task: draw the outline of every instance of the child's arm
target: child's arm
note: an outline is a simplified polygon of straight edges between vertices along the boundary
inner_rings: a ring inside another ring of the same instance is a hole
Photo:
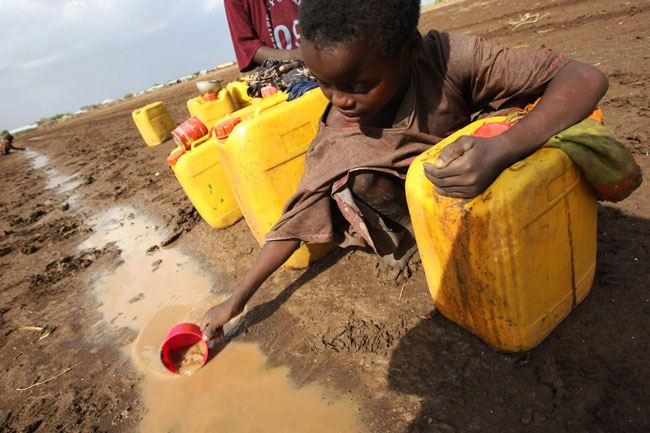
[[[266,46],[263,45],[257,49],[253,57],[254,62],[259,65],[263,64],[266,59],[271,58],[281,60],[290,60],[301,59],[301,54],[300,49],[285,50],[283,49],[277,49]]]
[[[211,308],[204,314],[201,325],[205,337],[209,340],[218,335],[217,331],[231,319],[242,312],[246,303],[255,292],[272,273],[283,264],[300,245],[300,240],[282,240],[266,243],[252,266],[247,273],[242,282],[235,290],[229,299]]]
[[[549,83],[540,101],[532,111],[507,131],[500,135],[490,138],[463,136],[444,148],[434,164],[424,163],[425,176],[434,184],[437,192],[443,195],[461,198],[471,198],[483,192],[503,170],[537,150],[553,135],[579,122],[588,116],[608,89],[608,80],[599,70],[576,61],[570,61]]]

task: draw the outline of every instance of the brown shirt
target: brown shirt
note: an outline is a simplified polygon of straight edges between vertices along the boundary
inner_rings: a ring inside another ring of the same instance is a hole
[[[318,242],[335,242],[341,245],[374,246],[368,237],[364,222],[365,218],[354,203],[345,199],[346,194],[336,194],[346,189],[347,174],[358,169],[370,169],[392,173],[402,178],[414,158],[453,132],[470,123],[473,115],[516,106],[518,101],[528,101],[542,94],[546,84],[569,61],[563,55],[550,50],[534,51],[508,48],[491,44],[480,38],[432,31],[423,38],[423,46],[417,63],[412,67],[410,83],[391,128],[359,127],[336,129],[323,124],[328,112],[322,118],[317,134],[306,155],[306,171],[297,188],[296,193],[286,202],[281,218],[266,236],[266,241],[289,239]]]

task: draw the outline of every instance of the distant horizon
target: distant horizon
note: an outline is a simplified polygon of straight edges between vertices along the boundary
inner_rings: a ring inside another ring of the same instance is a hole
[[[73,113],[85,106],[97,105],[106,99],[116,100],[147,89],[156,84],[163,84],[203,70],[212,70],[215,66],[235,60],[224,8],[223,0],[141,0],[135,3],[124,0],[25,0],[10,2],[0,0],[0,13],[6,23],[0,47],[0,93],[4,96],[0,109],[0,130],[15,130],[61,114]],[[435,3],[441,0],[423,0],[422,5]]]
[[[6,23],[0,47],[0,93],[4,96],[0,109],[0,130],[12,130],[60,114],[75,112],[82,107],[98,104],[108,98],[115,99],[147,89],[156,83],[164,83],[235,59],[222,0],[156,0],[141,0],[135,3],[124,0],[25,0],[10,2],[0,0],[0,13]]]

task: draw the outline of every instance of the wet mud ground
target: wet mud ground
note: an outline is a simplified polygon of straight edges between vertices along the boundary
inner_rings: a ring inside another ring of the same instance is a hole
[[[269,357],[269,366],[289,365],[291,379],[298,385],[317,383],[357,404],[364,429],[374,432],[650,432],[650,210],[648,181],[622,204],[599,204],[597,270],[590,296],[537,348],[521,354],[501,354],[435,312],[417,255],[402,274],[394,275],[379,266],[375,257],[359,250],[338,250],[305,271],[277,271],[252,299],[236,341],[256,342]],[[162,99],[177,124],[188,118],[185,102],[197,94],[193,83],[182,83],[16,137],[16,145],[29,149],[0,158],[4,180],[0,203],[0,393],[0,430],[8,432],[97,431],[136,431],[145,411],[138,389],[141,376],[121,350],[138,336],[133,329],[104,322],[92,290],[99,276],[118,270],[124,259],[116,242],[80,249],[80,245],[99,229],[91,224],[92,219],[117,207],[131,207],[158,228],[160,243],[142,245],[142,254],[154,254],[161,249],[179,249],[211,278],[214,295],[227,294],[241,279],[260,249],[243,220],[226,230],[211,229],[195,211],[164,160],[173,146],[172,142],[148,149],[131,120],[131,111],[153,101]],[[610,79],[610,90],[601,103],[606,123],[633,152],[644,172],[650,174],[649,139],[650,6],[646,1],[562,0],[545,2],[453,1],[424,13],[419,27],[482,35],[495,42],[533,48],[553,47],[580,61],[599,67]],[[210,74],[227,82],[239,76],[235,67]]]

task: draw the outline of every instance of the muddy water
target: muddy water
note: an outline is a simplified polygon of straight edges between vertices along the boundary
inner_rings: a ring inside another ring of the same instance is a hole
[[[364,431],[357,419],[358,408],[350,401],[329,396],[324,388],[314,385],[297,389],[287,378],[289,371],[287,367],[270,369],[265,366],[266,358],[256,345],[243,343],[230,343],[223,347],[213,347],[208,363],[190,376],[177,376],[166,371],[161,365],[159,350],[168,329],[175,324],[192,319],[195,313],[190,307],[172,306],[161,310],[148,322],[131,348],[136,364],[145,374],[142,396],[148,410],[140,426],[142,432],[227,432],[231,433],[250,432],[280,433],[291,432],[359,432]]]
[[[81,248],[100,248],[113,241],[121,251],[122,265],[109,274],[100,277],[96,283],[93,291],[100,304],[98,308],[103,316],[103,320],[115,328],[128,327],[139,331],[150,317],[161,308],[171,304],[194,305],[214,297],[210,295],[211,282],[206,272],[198,267],[191,258],[180,253],[174,249],[156,249],[147,254],[148,248],[157,246],[162,241],[155,225],[144,218],[131,208],[121,207],[111,209],[91,219],[94,234],[82,244]]]
[[[39,169],[44,167],[48,164],[49,160],[48,156],[32,150],[26,150],[24,153],[25,156],[31,160],[34,169]]]
[[[49,156],[33,150],[26,150],[24,153],[26,157],[30,159],[34,169],[41,169],[47,167],[45,170],[44,170],[48,177],[46,184],[46,189],[52,189],[61,194],[70,191],[79,186],[83,183],[83,180],[78,177],[78,174],[68,175],[63,175],[55,167],[48,167],[49,161]]]
[[[126,350],[144,376],[141,386],[141,395],[147,410],[140,427],[141,432],[269,432],[364,432],[357,419],[358,408],[353,402],[329,395],[324,387],[313,385],[297,389],[288,379],[289,369],[285,367],[270,369],[266,367],[266,358],[257,345],[232,342],[226,345],[212,343],[208,363],[188,376],[173,375],[164,368],[160,355],[160,349],[167,333],[175,324],[186,322],[198,323],[204,311],[220,300],[210,293],[211,283],[208,273],[201,269],[189,258],[172,249],[159,249],[147,255],[149,247],[160,243],[160,235],[153,224],[147,221],[133,209],[123,207],[112,209],[91,219],[95,232],[80,248],[100,248],[110,242],[116,243],[124,263],[113,272],[100,277],[93,288],[93,294],[101,305],[102,321],[112,328],[129,327],[139,332],[138,339]],[[232,322],[224,327],[226,334],[234,327]]]
[[[193,344],[169,352],[169,357],[171,364],[176,372],[181,375],[189,375],[194,373],[202,366],[206,356],[207,348],[206,342],[201,340]]]

